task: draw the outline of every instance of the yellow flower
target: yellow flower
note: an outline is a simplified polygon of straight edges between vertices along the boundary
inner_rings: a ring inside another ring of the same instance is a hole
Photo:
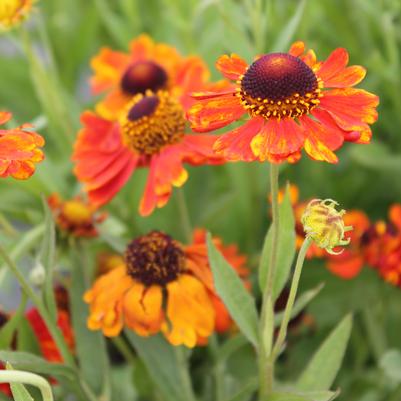
[[[8,30],[17,25],[24,19],[28,16],[31,11],[33,5],[36,0],[0,0],[0,31]]]
[[[350,239],[344,239],[344,233],[353,229],[352,226],[345,226],[343,216],[345,214],[345,210],[336,211],[335,207],[338,203],[330,199],[323,200],[317,199],[313,199],[307,206],[302,216],[301,221],[303,225],[306,237],[312,239],[319,247],[324,248],[329,254],[340,254],[343,250],[338,252],[332,250],[334,247],[347,245],[350,241]]]

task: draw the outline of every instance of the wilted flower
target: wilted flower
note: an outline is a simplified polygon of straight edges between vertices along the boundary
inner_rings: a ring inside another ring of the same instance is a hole
[[[142,336],[148,336],[161,331],[171,344],[192,347],[208,338],[217,326],[222,332],[229,327],[231,321],[224,306],[215,294],[203,232],[195,233],[195,243],[185,246],[166,234],[159,231],[153,231],[133,240],[127,247],[124,262],[96,280],[93,286],[84,296],[85,301],[90,304],[90,315],[88,319],[88,327],[93,330],[101,329],[106,336],[117,336],[125,326]],[[243,267],[244,258],[232,248],[226,248],[226,257],[241,271]]]
[[[311,49],[306,54],[304,42],[295,42],[288,53],[272,53],[259,56],[250,66],[236,54],[220,56],[215,67],[228,79],[236,81],[230,89],[222,91],[199,92],[192,95],[199,101],[189,110],[188,115],[194,131],[203,132],[215,130],[238,120],[246,113],[250,117],[243,125],[219,137],[215,144],[215,151],[233,161],[268,161],[277,163],[287,161],[293,162],[299,160],[302,147],[312,159],[334,163],[339,160],[333,151],[341,147],[344,141],[360,143],[369,143],[371,136],[369,125],[376,121],[378,97],[361,89],[351,88],[363,80],[366,72],[362,66],[348,66],[348,52],[341,48],[334,50],[326,61],[317,61],[315,54]]]
[[[17,25],[28,16],[31,11],[32,7],[36,0],[0,0],[0,31],[8,30]]]
[[[301,221],[303,225],[306,237],[312,239],[319,247],[324,249],[329,253],[334,255],[342,252],[343,251],[336,252],[332,249],[339,246],[349,245],[350,239],[345,239],[344,236],[345,232],[352,230],[352,226],[345,226],[343,216],[345,214],[345,210],[338,211],[334,208],[338,203],[330,199],[323,200],[317,199],[313,199],[307,206],[302,216]]]
[[[98,235],[96,225],[102,222],[106,217],[106,213],[97,213],[95,207],[78,196],[69,200],[64,200],[57,194],[52,194],[48,199],[48,203],[53,212],[57,224],[61,230],[68,234],[78,237],[93,237]]]
[[[45,142],[43,137],[32,131],[29,131],[32,125],[24,124],[22,126],[8,130],[0,129],[0,178],[4,178],[10,176],[17,179],[27,179],[35,172],[35,164],[43,160],[44,156],[40,148],[44,146]],[[0,111],[0,126],[11,119],[12,114],[4,111]]]

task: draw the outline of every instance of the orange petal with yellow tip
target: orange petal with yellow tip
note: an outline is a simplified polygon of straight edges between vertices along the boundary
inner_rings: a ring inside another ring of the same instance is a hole
[[[237,81],[246,71],[248,64],[241,58],[236,54],[231,54],[231,56],[226,55],[220,56],[216,63],[216,67],[222,74],[225,78]]]
[[[155,285],[145,288],[143,284],[135,281],[131,288],[127,292],[124,297],[123,304],[123,312],[126,324],[129,327],[141,336],[148,336],[159,331],[163,320],[162,304],[163,302],[162,289],[159,285]]]
[[[256,159],[256,157],[251,148],[251,143],[253,139],[259,132],[264,124],[264,118],[252,118],[243,125],[223,135],[219,136],[214,145],[214,150],[219,154],[223,155],[227,160],[234,161],[240,160],[245,161],[252,161]]]
[[[339,158],[331,151],[338,149],[343,143],[344,139],[339,130],[329,129],[322,124],[317,122],[306,116],[298,118],[306,133],[306,137],[304,145],[305,150],[312,159],[323,161],[331,163],[337,163]]]
[[[324,96],[320,100],[320,108],[329,112],[339,127],[348,131],[365,129],[366,125],[374,123],[377,119],[377,113],[376,108],[379,102],[379,98],[373,94],[361,89],[347,88],[342,89],[335,89],[324,92]]]
[[[196,345],[198,337],[209,337],[213,331],[214,327],[215,315],[213,305],[203,284],[197,279],[189,275],[183,274],[178,279],[167,284],[168,299],[167,304],[167,312],[168,324],[163,325],[162,329],[168,341],[174,345],[185,345],[191,348]]]
[[[218,97],[200,101],[189,109],[187,116],[191,124],[192,129],[197,132],[207,132],[221,128],[239,119],[246,111],[237,97],[232,94],[226,94]]]
[[[363,80],[366,74],[366,69],[361,66],[356,65],[352,66],[346,68],[329,78],[324,81],[325,87],[334,88],[343,88],[350,87],[356,85]]]
[[[305,43],[302,41],[295,41],[291,46],[289,50],[289,54],[295,57],[299,57],[300,56],[304,53],[305,49]]]
[[[318,71],[317,70],[317,75],[325,82],[339,73],[345,68],[348,63],[349,58],[348,53],[345,48],[336,48],[329,56],[321,65]]]
[[[252,152],[262,161],[268,160],[268,155],[276,155],[282,157],[298,151],[303,145],[305,138],[304,130],[290,118],[286,118],[281,120],[275,119],[268,120],[264,125],[261,130],[254,138],[251,143]]]

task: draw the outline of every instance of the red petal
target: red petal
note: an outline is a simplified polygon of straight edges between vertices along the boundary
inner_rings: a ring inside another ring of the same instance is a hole
[[[258,134],[264,123],[264,118],[253,118],[238,128],[219,137],[214,144],[214,148],[216,152],[223,155],[227,160],[234,161],[238,160],[247,161],[254,161],[256,158],[251,148],[251,143],[254,137]]]
[[[348,63],[349,58],[348,53],[345,48],[337,48],[332,52],[326,60],[322,63],[320,68],[317,72],[317,75],[325,82],[330,78],[334,76],[340,72],[345,68]]]
[[[232,56],[224,55],[219,58],[216,63],[216,67],[222,74],[225,78],[233,80],[238,80],[245,73],[248,66],[246,62],[236,54],[230,54]]]
[[[342,144],[344,140],[341,131],[329,128],[326,126],[313,120],[306,116],[302,116],[299,120],[301,124],[304,128],[306,133],[306,137],[304,145],[305,150],[314,160],[326,161],[330,163],[336,163],[338,160],[336,155],[331,151],[338,149]]]
[[[344,69],[334,75],[330,78],[324,81],[325,87],[337,88],[341,88],[350,87],[356,85],[363,80],[366,74],[366,70],[364,67],[355,65],[356,66],[351,66]]]
[[[216,140],[216,136],[210,135],[185,135],[184,139],[180,145],[182,149],[182,162],[188,163],[192,165],[215,164],[219,164],[224,163],[225,159],[221,156],[216,154],[213,149],[213,146]]]
[[[344,253],[335,257],[331,258],[327,263],[327,268],[334,274],[344,279],[351,279],[358,275],[361,270],[363,266],[363,259],[361,256],[353,254],[344,250]]]

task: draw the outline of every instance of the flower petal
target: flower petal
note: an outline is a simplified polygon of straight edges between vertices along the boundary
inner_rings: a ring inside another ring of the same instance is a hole
[[[269,159],[269,155],[278,156],[281,158],[300,150],[304,142],[305,138],[304,130],[290,118],[286,118],[281,120],[275,119],[270,119],[265,123],[260,132],[256,135],[252,141],[251,146],[253,152],[261,162]]]
[[[189,135],[187,134],[179,145],[182,150],[182,161],[191,165],[217,164],[221,164],[225,162],[224,156],[217,155],[214,151],[213,146],[217,137],[210,135],[204,135],[200,134],[196,135]]]
[[[327,268],[334,274],[344,279],[351,279],[357,276],[363,267],[364,261],[362,255],[353,254],[346,250],[341,254],[329,259],[327,263]]]
[[[222,74],[225,78],[237,81],[245,73],[248,66],[246,62],[236,54],[231,54],[231,56],[226,55],[220,56],[216,63],[216,67]]]
[[[349,58],[348,53],[345,48],[336,48],[329,56],[321,65],[317,73],[320,78],[325,82],[330,78],[336,75],[344,69],[348,63]]]
[[[232,131],[218,137],[214,145],[214,150],[219,154],[223,155],[227,160],[234,161],[254,161],[256,157],[252,150],[251,145],[252,140],[260,131],[264,123],[264,119],[259,117],[251,119],[244,124]]]
[[[332,88],[343,88],[350,87],[356,85],[363,80],[366,74],[366,69],[361,66],[355,65],[346,68],[334,75],[330,78],[324,81],[324,86]]]
[[[304,145],[305,150],[314,160],[326,161],[330,163],[334,163],[338,162],[338,157],[331,151],[337,149],[342,145],[344,138],[339,130],[331,129],[321,123],[317,122],[306,116],[302,116],[299,120],[301,124],[305,129],[306,137]]]
[[[320,103],[319,107],[329,112],[339,126],[343,129],[350,131],[354,130],[359,131],[365,129],[366,125],[374,123],[377,119],[377,114],[376,107],[380,101],[377,96],[364,90],[351,88],[345,88],[343,89],[335,89],[324,92],[324,96],[320,99]]]
[[[246,111],[241,104],[239,99],[232,93],[230,94],[223,94],[217,97],[211,99],[201,100],[190,108],[187,114],[187,117],[191,123],[191,128],[197,132],[207,132],[221,128],[239,119]]]
[[[295,41],[291,46],[289,50],[289,54],[295,57],[299,57],[300,56],[304,53],[305,49],[305,43],[302,41]]]

